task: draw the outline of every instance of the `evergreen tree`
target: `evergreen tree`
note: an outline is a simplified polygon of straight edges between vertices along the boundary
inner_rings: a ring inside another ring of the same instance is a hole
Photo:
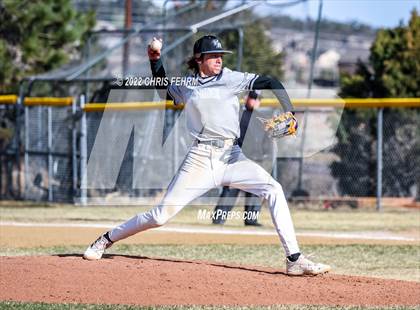
[[[17,93],[19,81],[24,77],[49,71],[63,64],[76,57],[79,53],[88,31],[93,27],[95,19],[93,13],[85,14],[77,12],[73,7],[72,0],[16,1],[12,0],[0,1],[0,93]]]
[[[397,28],[380,30],[372,46],[368,65],[359,63],[357,73],[352,76],[345,75],[341,77],[341,91],[340,96],[347,98],[356,97],[360,98],[403,97],[420,97],[420,18],[418,13],[414,10],[407,26],[401,25]],[[376,181],[376,111],[360,109],[345,109],[337,133],[338,142],[333,151],[341,158],[331,165],[333,175],[338,179],[340,188],[343,194],[366,196],[375,195]],[[410,194],[410,188],[417,183],[417,191],[420,192],[420,159],[418,155],[420,147],[420,130],[418,125],[420,121],[420,114],[418,109],[393,109],[384,109],[384,133],[383,158],[384,162],[383,177],[383,189],[384,195],[393,196],[406,196]]]

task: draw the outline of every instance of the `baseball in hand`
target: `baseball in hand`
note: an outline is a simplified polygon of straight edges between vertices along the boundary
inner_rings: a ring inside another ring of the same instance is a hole
[[[150,50],[151,49],[154,51],[160,51],[162,47],[162,39],[153,38],[153,39],[149,46],[150,46]]]

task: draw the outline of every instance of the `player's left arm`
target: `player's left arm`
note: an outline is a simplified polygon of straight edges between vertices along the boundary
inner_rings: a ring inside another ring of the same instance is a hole
[[[230,71],[226,71],[230,76],[231,80],[230,80],[234,94],[238,94],[244,91],[256,90],[271,89],[279,101],[283,108],[284,112],[280,115],[274,116],[270,119],[259,118],[263,123],[267,132],[269,132],[269,136],[272,137],[279,138],[284,136],[296,134],[298,126],[297,121],[294,115],[294,108],[288,95],[283,85],[275,78],[268,76],[260,76],[256,74],[244,72]]]
[[[294,108],[288,95],[282,83],[275,78],[268,76],[258,76],[253,82],[250,86],[251,89],[271,89],[282,106],[284,111],[282,114],[275,116],[270,119],[259,119],[265,124],[265,129],[269,134],[270,137],[275,138],[280,138],[285,136],[294,135],[297,133],[298,126],[298,122],[294,115]]]
[[[282,83],[275,78],[268,76],[258,76],[253,82],[250,89],[256,90],[271,89],[274,94],[279,101],[283,108],[284,112],[293,112],[294,108],[289,97],[289,96]]]

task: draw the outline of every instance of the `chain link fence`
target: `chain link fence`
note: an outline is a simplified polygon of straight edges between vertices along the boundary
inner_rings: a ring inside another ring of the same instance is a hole
[[[37,106],[26,106],[25,112],[25,199],[34,200],[40,200],[64,202],[72,202],[72,197],[74,193],[72,160],[74,153],[78,151],[72,147],[74,143],[72,134],[74,127],[71,107]]]
[[[81,193],[81,153],[81,118],[86,117],[86,136],[87,160],[91,155],[101,122],[104,118],[104,112],[81,112],[80,107],[75,112],[75,105],[61,107],[41,106],[25,106],[25,116],[24,181],[24,198],[29,200],[67,202],[80,202]],[[354,117],[345,110],[332,145],[308,157],[281,157],[281,149],[288,146],[279,141],[277,148],[277,157],[271,174],[281,183],[288,198],[304,195],[312,199],[318,199],[324,197],[375,197],[377,189],[377,160],[376,113],[366,122]],[[159,196],[166,188],[157,186],[144,186],[135,177],[149,180],[148,184],[161,184],[152,180],[165,173],[175,174],[179,161],[174,155],[162,154],[151,152],[152,135],[163,135],[162,126],[156,126],[156,119],[164,116],[164,111],[145,110],[138,114],[144,117],[136,124],[143,124],[138,128],[133,128],[128,141],[114,187],[90,189],[85,194],[88,201],[100,198],[111,203],[116,199],[129,202],[139,198]],[[402,110],[406,113],[407,109],[384,111],[383,128],[383,177],[382,185],[384,197],[416,197],[418,189],[419,168],[417,125],[420,116],[417,109],[410,109],[409,118],[404,120],[403,126],[395,121]],[[15,139],[11,137],[6,152],[2,152],[2,199],[16,197],[18,180],[14,175],[16,153],[13,148]],[[188,147],[188,141],[183,141],[185,133],[178,133],[174,140],[182,150],[177,149],[182,154]],[[318,117],[325,119],[332,115],[332,111],[317,111]],[[111,123],[117,119],[111,114],[132,113],[128,111],[117,111],[106,116]],[[262,108],[269,114],[277,113],[272,108]],[[302,113],[298,113],[298,118],[302,118]],[[111,145],[108,152],[114,151]],[[157,171],[149,167],[158,167]],[[76,97],[75,104],[80,104]]]
[[[21,181],[19,172],[21,168],[19,164],[20,160],[19,128],[17,122],[18,110],[16,105],[8,104],[0,104],[0,199],[18,199],[20,195],[20,191]]]

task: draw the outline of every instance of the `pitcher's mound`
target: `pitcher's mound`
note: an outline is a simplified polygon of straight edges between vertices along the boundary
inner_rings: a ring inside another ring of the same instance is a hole
[[[98,261],[84,261],[79,254],[73,255],[16,257],[0,257],[0,264],[0,300],[65,303],[125,304],[148,305],[262,305],[285,304],[358,305],[420,305],[420,283],[414,282],[329,274],[315,277],[290,277],[285,275],[283,271],[269,268],[240,266],[198,261],[186,261],[130,256],[109,255]]]

